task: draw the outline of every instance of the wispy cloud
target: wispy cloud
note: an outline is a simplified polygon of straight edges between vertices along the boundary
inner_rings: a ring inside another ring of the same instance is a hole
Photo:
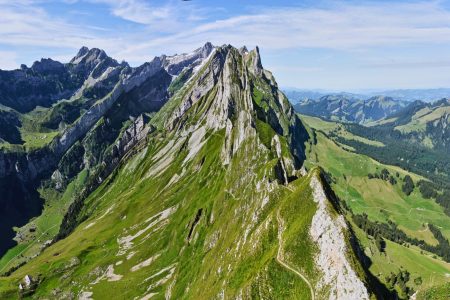
[[[267,50],[294,48],[326,48],[348,50],[353,50],[390,45],[403,45],[425,43],[450,44],[450,12],[442,8],[439,2],[365,4],[332,4],[326,8],[291,8],[261,9],[253,12],[202,23],[208,9],[200,9],[194,5],[179,5],[180,1],[170,1],[164,4],[157,5],[153,2],[134,0],[86,0],[91,2],[102,3],[110,8],[110,12],[117,17],[143,25],[137,32],[122,32],[114,37],[103,37],[100,28],[84,25],[70,23],[62,17],[50,15],[31,0],[21,0],[12,4],[8,1],[0,1],[0,40],[2,44],[58,47],[97,43],[99,47],[107,47],[112,52],[133,60],[160,51],[181,51],[191,49],[207,41],[211,41],[217,44],[230,43],[237,45],[259,45]]]
[[[281,8],[267,10],[263,9],[249,14],[244,14],[201,24],[185,24],[184,30],[168,35],[154,37],[146,41],[128,44],[120,53],[124,56],[129,56],[132,60],[143,55],[156,50],[171,49],[179,51],[190,49],[206,41],[211,41],[216,44],[230,43],[237,45],[259,45],[267,51],[285,49],[308,48],[315,48],[334,49],[348,51],[361,51],[373,47],[396,46],[404,46],[422,44],[450,44],[450,12],[442,8],[438,2],[423,2],[419,3],[396,3],[374,4],[347,4],[333,5],[327,8]]]
[[[243,0],[243,6],[218,8],[206,2],[187,2],[176,0],[163,1],[125,0],[63,0],[70,10],[82,15],[85,11],[88,22],[77,21],[73,13],[57,13],[47,8],[57,0],[22,0],[12,1],[0,0],[0,51],[11,51],[0,62],[0,68],[9,68],[17,60],[22,58],[24,49],[55,49],[56,57],[67,60],[82,45],[102,48],[119,60],[125,60],[134,65],[150,60],[154,55],[186,52],[198,47],[207,41],[217,45],[227,44],[252,46],[259,45],[268,56],[273,68],[282,80],[292,80],[284,83],[294,85],[293,80],[318,80],[313,78],[304,78],[302,74],[315,73],[321,79],[330,76],[332,83],[344,84],[345,77],[335,79],[335,74],[341,74],[343,64],[334,63],[339,60],[353,60],[349,66],[352,70],[408,69],[409,74],[399,73],[406,82],[414,69],[446,67],[450,54],[419,53],[403,58],[403,54],[414,48],[427,47],[434,50],[450,47],[450,10],[442,1],[404,2],[321,1],[321,6],[298,6],[294,0],[292,6],[287,7],[247,7]],[[280,52],[302,53],[311,50],[328,51],[322,55],[323,59],[316,58],[315,64],[300,59],[297,53],[295,64],[278,55],[276,63],[272,58]],[[92,15],[109,20],[106,25],[96,21]],[[381,82],[384,75],[371,73],[374,80]],[[431,74],[434,81],[448,78],[437,74]],[[327,70],[331,64],[335,65],[334,73]],[[397,55],[391,55],[387,49],[395,49]],[[122,25],[111,29],[107,24],[118,24]],[[387,56],[380,60],[375,53]],[[359,84],[360,76],[354,80]],[[427,60],[423,55],[432,57]],[[21,49],[15,52],[9,49]]]

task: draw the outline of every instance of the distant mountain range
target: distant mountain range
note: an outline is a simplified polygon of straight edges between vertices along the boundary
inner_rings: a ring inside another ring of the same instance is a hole
[[[345,92],[337,92],[322,90],[313,90],[301,89],[287,88],[283,90],[292,103],[296,103],[308,99],[312,99],[316,100],[327,95],[336,95],[365,100],[375,96],[380,96],[380,95],[393,98],[394,100],[411,101],[420,100],[426,102],[430,102],[437,101],[443,98],[450,98],[450,88],[424,89],[404,89],[386,90],[364,91],[355,93]]]
[[[310,99],[301,100],[294,105],[295,110],[300,113],[307,115],[320,117],[327,120],[331,120],[356,123],[366,123],[379,120],[399,111],[408,105],[408,102],[404,101],[397,101],[392,98],[383,96],[376,96],[366,99],[359,99],[351,95],[325,95],[316,100]]]

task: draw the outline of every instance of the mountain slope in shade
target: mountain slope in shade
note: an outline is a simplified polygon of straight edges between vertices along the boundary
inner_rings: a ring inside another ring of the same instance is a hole
[[[47,248],[37,257],[7,277],[0,279],[0,297],[16,296],[18,283],[27,274],[34,278],[35,284],[28,292],[38,297],[97,299],[109,298],[122,299],[200,299],[309,298],[368,299],[373,293],[373,283],[356,256],[358,248],[345,220],[339,213],[339,205],[317,168],[307,174],[301,167],[305,158],[304,144],[309,136],[286,98],[279,90],[271,73],[262,68],[259,51],[222,46],[215,49],[187,80],[177,84],[173,97],[150,119],[147,133],[120,162],[119,168],[85,199],[81,198],[72,204],[59,232],[60,240]]]
[[[391,98],[382,96],[375,96],[365,100],[360,100],[356,98],[342,95],[327,95],[315,100],[305,99],[294,105],[297,112],[306,115],[320,117],[327,120],[332,120],[356,123],[366,123],[379,120],[384,118],[399,111],[407,105],[407,102],[401,101],[397,101]]]

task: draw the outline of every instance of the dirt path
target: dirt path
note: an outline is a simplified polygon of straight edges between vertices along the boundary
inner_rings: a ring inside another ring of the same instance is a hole
[[[312,285],[306,277],[302,274],[289,265],[282,260],[284,260],[283,253],[283,247],[282,234],[284,229],[283,226],[283,222],[278,211],[277,215],[277,219],[281,230],[278,231],[278,237],[279,245],[276,259],[279,264],[280,264],[287,269],[292,272],[299,276],[304,282],[306,282],[310,290],[311,294],[311,300],[315,300],[315,294]]]

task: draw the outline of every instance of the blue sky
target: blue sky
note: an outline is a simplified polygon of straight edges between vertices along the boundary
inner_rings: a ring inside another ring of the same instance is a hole
[[[22,63],[29,65],[42,57],[49,57],[65,62],[75,55],[82,45],[101,48],[118,60],[125,60],[135,66],[150,60],[156,55],[189,52],[209,41],[216,45],[229,44],[239,47],[245,44],[250,49],[256,45],[260,46],[263,65],[274,73],[280,86],[314,89],[343,90],[450,87],[450,3],[446,1],[276,1],[252,1],[238,0],[218,1],[194,0],[190,1],[172,0],[167,1],[157,0],[0,0],[0,69],[15,69]]]

